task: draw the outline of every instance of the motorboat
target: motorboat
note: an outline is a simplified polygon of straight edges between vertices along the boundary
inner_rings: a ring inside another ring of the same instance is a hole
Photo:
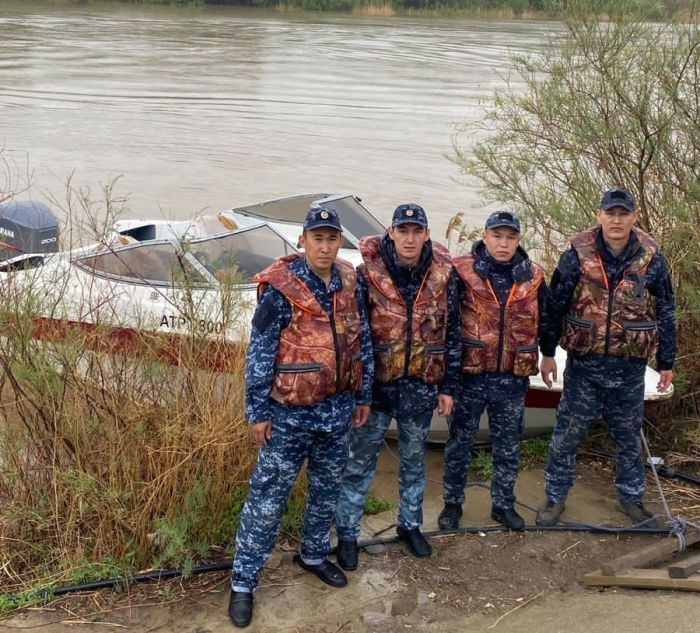
[[[182,221],[163,219],[130,219],[117,221],[112,231],[91,245],[58,251],[58,221],[43,203],[13,201],[0,207],[0,292],[6,301],[17,303],[23,296],[41,297],[42,303],[32,305],[36,337],[46,337],[71,327],[82,331],[99,330],[100,341],[113,340],[106,348],[111,353],[139,353],[145,333],[161,340],[164,360],[177,365],[181,340],[195,333],[213,344],[200,355],[200,370],[226,372],[227,347],[245,345],[256,300],[256,286],[250,279],[279,257],[302,251],[298,241],[307,211],[313,205],[331,207],[338,213],[344,228],[340,256],[356,265],[362,262],[358,247],[361,237],[385,233],[386,228],[362,203],[361,199],[351,194],[314,193],[298,195],[235,208]],[[553,427],[555,409],[561,393],[566,352],[557,349],[559,381],[549,390],[539,376],[532,376],[526,400],[525,435],[547,434]],[[660,375],[651,368],[647,368],[645,399],[652,401],[670,397],[672,389],[662,395],[655,390]],[[447,421],[434,414],[430,440],[443,441],[447,438]],[[488,425],[484,414],[478,439],[485,439]]]

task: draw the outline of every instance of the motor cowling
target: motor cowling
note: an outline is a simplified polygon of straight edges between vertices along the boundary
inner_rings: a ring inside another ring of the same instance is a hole
[[[47,205],[41,202],[12,200],[0,205],[0,262],[27,253],[52,253],[59,251],[59,221]]]

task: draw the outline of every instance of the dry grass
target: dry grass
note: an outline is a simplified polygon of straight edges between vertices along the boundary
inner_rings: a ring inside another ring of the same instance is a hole
[[[133,334],[126,342],[105,325],[86,330],[61,321],[61,296],[69,282],[57,282],[58,292],[49,298],[25,285],[14,287],[10,276],[2,282],[0,370],[0,593],[20,593],[32,587],[81,582],[136,572],[160,564],[188,568],[206,555],[213,543],[231,544],[250,471],[256,456],[244,417],[244,381],[245,347],[222,338],[205,338],[194,332],[182,336],[178,344],[160,334]],[[38,316],[53,317],[53,330],[40,329]],[[233,302],[228,318],[235,322],[238,315]],[[216,365],[220,371],[202,370]]]
[[[4,373],[0,459],[2,465],[0,522],[4,556],[0,588],[15,590],[44,576],[61,583],[81,577],[94,564],[103,565],[109,574],[122,570],[138,570],[158,559],[180,565],[192,559],[197,549],[204,552],[210,544],[230,539],[232,534],[221,534],[226,514],[231,508],[231,496],[246,482],[255,456],[244,420],[242,371],[245,351],[235,347],[237,371],[229,375],[203,372],[183,354],[179,366],[168,366],[149,356],[109,356],[83,347],[84,341],[77,337],[57,343],[26,341],[24,346],[5,346],[0,354],[0,365]]]

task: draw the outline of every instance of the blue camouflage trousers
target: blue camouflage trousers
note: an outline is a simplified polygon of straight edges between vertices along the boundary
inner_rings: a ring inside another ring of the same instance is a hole
[[[520,435],[523,423],[525,397],[528,385],[528,379],[508,374],[492,373],[477,375],[463,375],[455,400],[454,412],[449,424],[449,437],[444,452],[443,483],[443,498],[445,503],[462,505],[465,498],[465,489],[475,435],[478,429],[481,416],[486,408],[488,415],[494,472],[491,482],[491,497],[494,508],[511,509],[515,502],[514,488],[518,474],[520,454]]]
[[[334,515],[343,468],[346,460],[350,423],[336,430],[327,432],[309,430],[281,420],[274,420],[270,439],[260,449],[257,463],[250,481],[250,490],[241,514],[239,527],[236,536],[236,548],[232,571],[232,586],[253,590],[257,585],[259,572],[271,553],[277,538],[287,500],[305,459],[307,464],[308,494],[301,535],[301,556],[308,561],[322,561],[331,549],[329,534]]]
[[[343,478],[336,514],[336,531],[339,538],[346,540],[357,540],[361,530],[359,525],[370,485],[375,475],[377,458],[384,437],[392,419],[392,415],[372,410],[366,425],[351,430],[349,455]],[[423,521],[422,506],[425,483],[425,466],[426,442],[430,427],[433,411],[430,409],[414,415],[403,415],[397,420],[399,455],[399,498],[398,526],[408,529],[420,527]]]
[[[643,419],[645,365],[637,363],[620,363],[620,358],[606,364],[603,359],[597,365],[592,363],[587,371],[573,367],[571,361],[567,362],[564,378],[563,394],[557,409],[556,422],[549,448],[548,459],[545,469],[545,489],[548,498],[556,503],[565,500],[575,479],[576,452],[592,421],[604,417],[615,447],[616,469],[615,483],[619,500],[623,502],[637,502],[641,500],[645,487],[644,468],[640,435]]]

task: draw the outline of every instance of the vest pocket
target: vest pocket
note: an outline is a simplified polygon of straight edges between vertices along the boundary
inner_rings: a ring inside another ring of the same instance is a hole
[[[658,339],[657,329],[658,325],[658,321],[622,321],[623,330],[624,352],[627,357],[634,358],[642,358],[646,359],[650,357],[655,353]]]
[[[574,315],[569,314],[564,317],[563,328],[560,343],[561,347],[578,355],[585,355],[590,353],[593,348],[593,336],[594,330],[592,321],[580,318]]]
[[[516,346],[513,368],[513,374],[517,376],[527,376],[536,375],[538,371],[538,361],[539,357],[538,350],[538,346],[536,345]]]
[[[430,385],[440,383],[444,377],[445,369],[445,347],[441,345],[435,346],[425,345],[425,366],[423,374],[423,379],[426,384]]]
[[[375,366],[375,370],[374,379],[379,382],[388,382],[392,379],[398,377],[398,374],[394,377],[394,369],[392,366],[392,352],[391,345],[387,343],[382,343],[380,344],[373,344],[373,354]]]
[[[279,364],[275,366],[272,394],[272,398],[283,404],[302,405],[308,405],[322,401],[325,397],[326,392],[322,374],[322,365],[318,363],[301,363],[297,364]]]
[[[469,374],[478,374],[483,372],[485,342],[475,339],[462,339],[462,351],[461,372]]]

